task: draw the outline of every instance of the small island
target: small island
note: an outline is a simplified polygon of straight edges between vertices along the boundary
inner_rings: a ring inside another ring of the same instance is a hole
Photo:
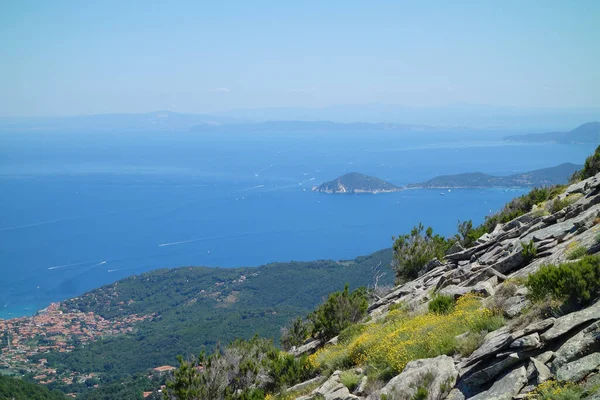
[[[370,176],[359,173],[353,172],[341,176],[333,180],[312,188],[313,191],[338,194],[343,193],[371,193],[373,194],[395,192],[403,190],[402,188],[375,177]]]

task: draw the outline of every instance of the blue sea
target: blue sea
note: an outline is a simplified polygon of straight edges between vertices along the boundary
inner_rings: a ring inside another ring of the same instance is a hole
[[[225,267],[255,266],[276,261],[354,258],[392,245],[392,236],[406,232],[419,222],[432,226],[435,231],[448,236],[455,233],[458,220],[472,219],[476,224],[525,190],[488,189],[410,190],[390,194],[330,195],[311,191],[311,187],[350,171],[373,175],[400,185],[426,180],[438,175],[478,171],[501,175],[558,165],[564,162],[582,163],[594,149],[594,145],[515,144],[501,141],[502,132],[458,132],[397,134],[376,132],[343,134],[283,132],[263,134],[261,133],[93,133],[65,134],[37,132],[0,134],[0,319],[30,314],[54,301],[69,298],[127,276],[155,269],[194,265]]]

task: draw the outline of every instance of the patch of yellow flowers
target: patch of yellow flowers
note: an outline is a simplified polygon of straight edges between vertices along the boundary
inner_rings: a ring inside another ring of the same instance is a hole
[[[456,347],[456,336],[469,331],[480,331],[490,318],[495,318],[494,313],[488,309],[480,307],[480,299],[474,295],[465,295],[458,300],[453,311],[447,315],[431,313],[410,317],[405,310],[399,309],[390,311],[384,322],[379,324],[370,324],[364,332],[344,343],[324,348],[309,357],[309,362],[316,367],[326,366],[336,368],[342,361],[354,365],[370,365],[380,369],[390,368],[391,372],[399,373],[410,360],[433,357],[443,354],[450,354]]]
[[[578,394],[580,394],[584,391],[579,386],[571,382],[558,382],[554,380],[548,380],[537,386],[535,390],[528,394],[527,399],[560,400],[570,398],[579,398]]]

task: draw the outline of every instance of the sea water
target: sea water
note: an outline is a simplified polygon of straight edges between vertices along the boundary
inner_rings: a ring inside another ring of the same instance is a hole
[[[391,246],[392,236],[404,233],[420,222],[444,235],[454,235],[458,221],[472,219],[476,225],[508,201],[526,191],[522,189],[416,189],[386,194],[332,195],[310,191],[312,186],[352,171],[373,175],[400,185],[426,180],[438,175],[477,171],[502,175],[558,165],[564,162],[582,163],[594,149],[594,145],[515,144],[502,141],[500,133],[480,132],[397,133],[365,132],[349,134],[293,133],[246,134],[242,131],[236,134],[198,133],[75,133],[0,133],[0,319],[30,314],[54,301],[65,299],[127,276],[161,268],[195,265],[226,267],[254,266],[277,261],[329,259],[349,259]]]

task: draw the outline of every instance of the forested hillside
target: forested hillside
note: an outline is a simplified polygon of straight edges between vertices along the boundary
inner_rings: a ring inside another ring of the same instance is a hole
[[[124,279],[63,303],[65,311],[71,309],[97,313],[107,319],[133,314],[141,315],[156,314],[152,321],[140,322],[130,334],[112,337],[82,346],[69,353],[40,354],[37,358],[47,358],[50,365],[61,370],[76,370],[82,372],[99,372],[102,382],[108,382],[164,364],[177,365],[177,354],[195,358],[203,347],[210,352],[219,342],[225,344],[237,338],[248,338],[256,334],[279,341],[280,329],[296,316],[305,314],[322,301],[329,293],[343,288],[347,282],[351,288],[371,285],[372,268],[379,266],[385,272],[393,254],[389,248],[355,260],[275,263],[256,268],[221,269],[217,268],[191,267],[158,270]],[[390,270],[380,281],[380,285],[393,282],[393,274]]]

